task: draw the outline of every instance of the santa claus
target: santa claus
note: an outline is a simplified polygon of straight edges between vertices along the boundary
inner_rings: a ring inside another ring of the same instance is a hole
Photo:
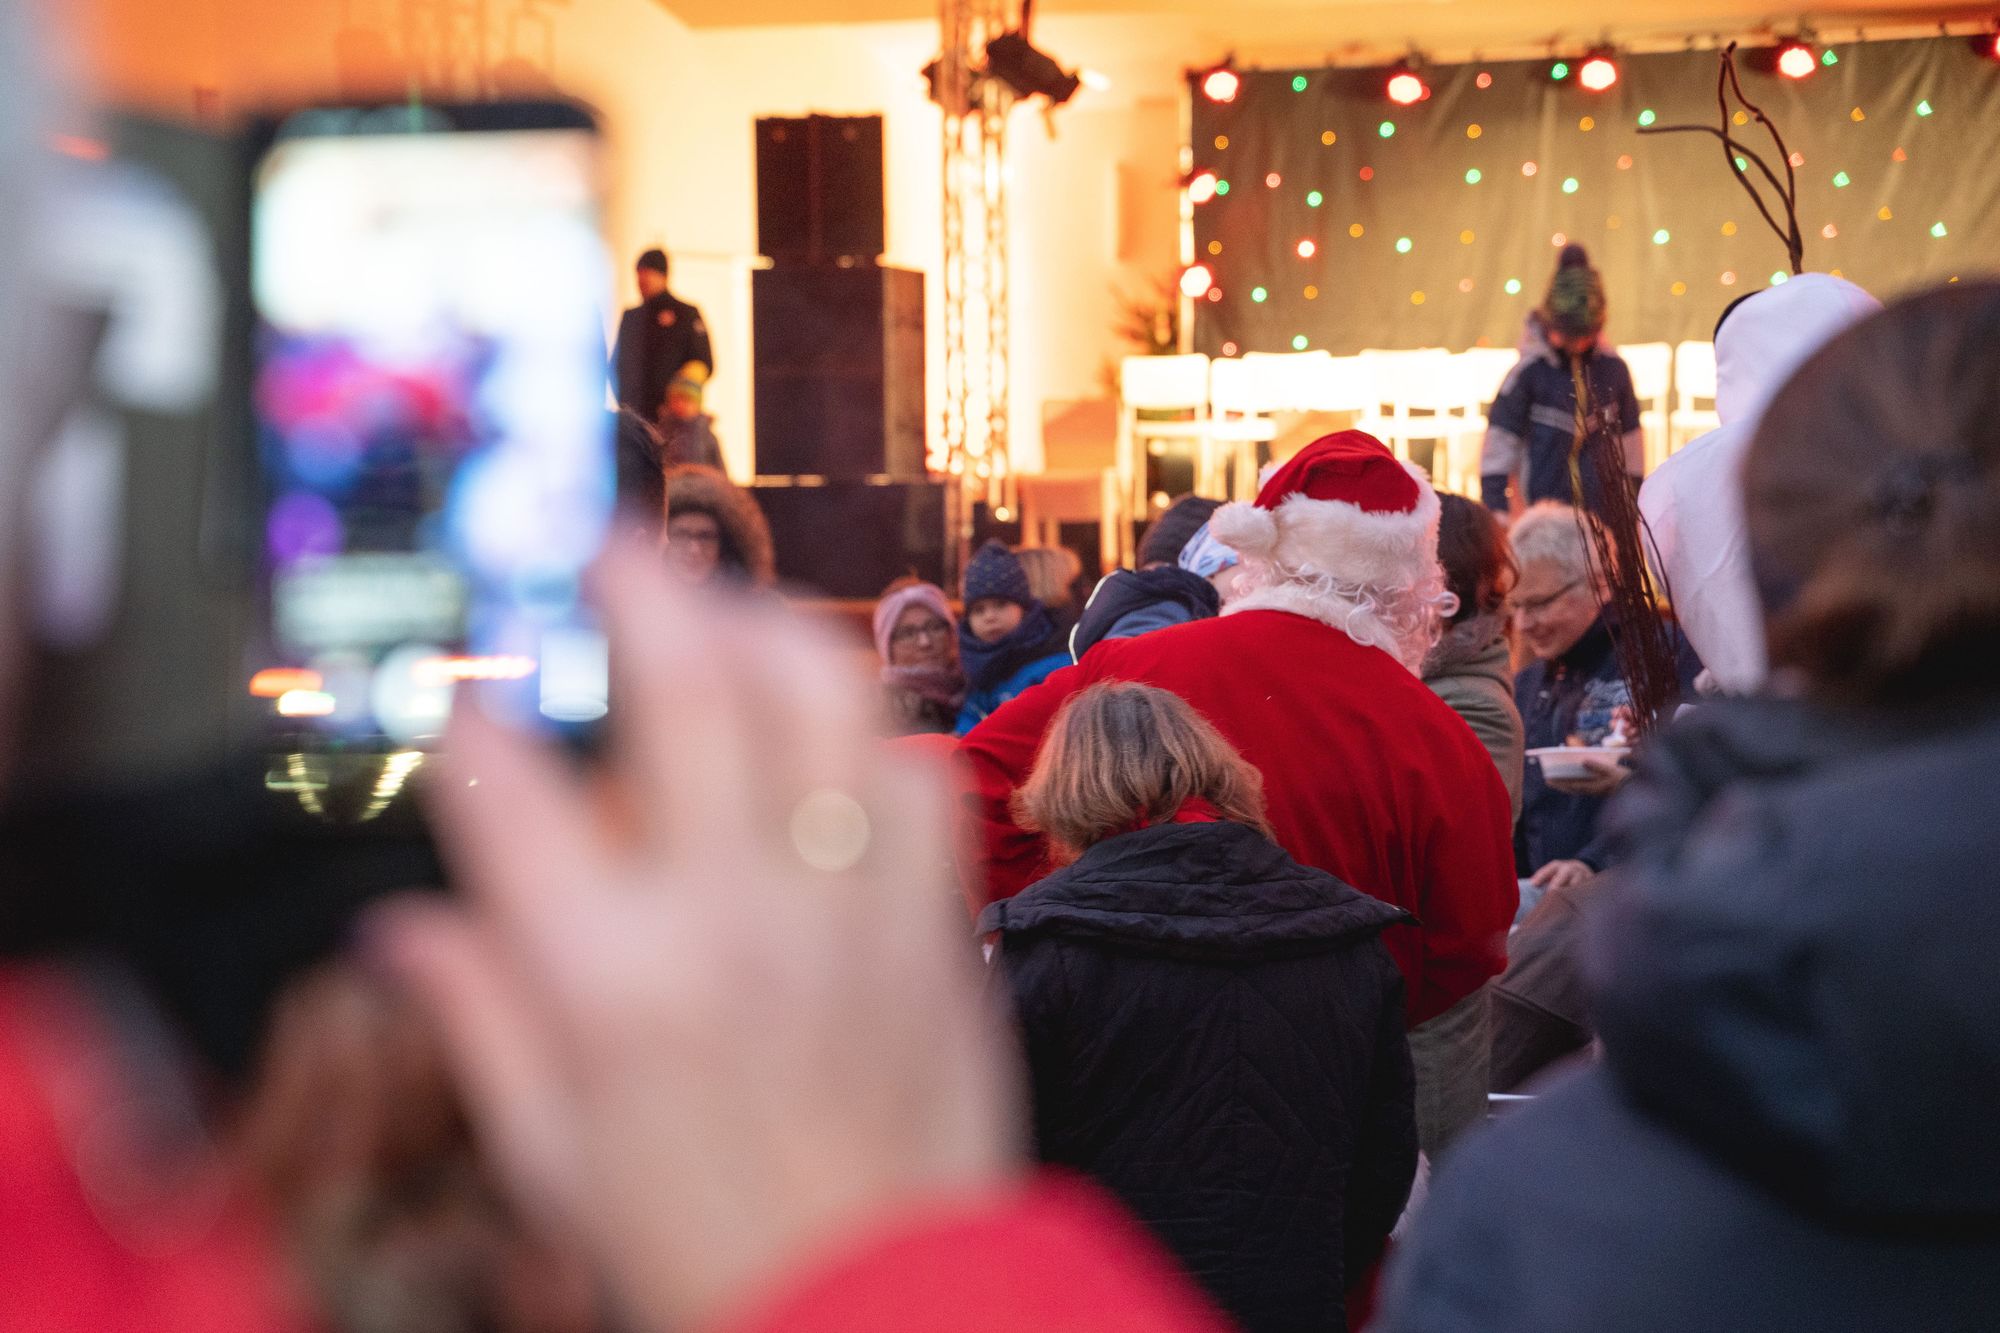
[[[1490,756],[1465,723],[1422,684],[1415,672],[1437,635],[1441,607],[1449,600],[1436,555],[1439,503],[1430,483],[1365,432],[1347,431],[1317,440],[1272,474],[1254,503],[1224,505],[1211,520],[1212,534],[1241,554],[1243,573],[1220,617],[1096,645],[1080,664],[1058,672],[995,712],[960,744],[975,771],[983,860],[969,868],[968,882],[989,901],[1016,893],[1051,869],[1045,843],[1013,822],[1009,798],[1029,774],[1048,722],[1071,693],[1105,679],[1140,681],[1169,689],[1193,704],[1260,770],[1276,839],[1295,857],[1416,916],[1418,924],[1391,927],[1384,937],[1406,980],[1409,1022],[1419,1025],[1457,1007],[1503,967],[1505,938],[1517,905],[1508,797]]]

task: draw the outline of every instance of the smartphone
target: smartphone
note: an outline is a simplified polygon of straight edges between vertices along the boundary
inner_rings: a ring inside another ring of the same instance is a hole
[[[615,503],[615,462],[606,405],[603,305],[610,275],[600,230],[600,141],[591,114],[569,103],[313,108],[267,122],[253,136],[249,204],[252,413],[261,478],[257,606],[246,686],[287,748],[395,753],[433,748],[461,683],[482,682],[481,704],[511,722],[582,740],[604,721],[609,702],[606,642],[582,595],[582,575],[601,547]]]

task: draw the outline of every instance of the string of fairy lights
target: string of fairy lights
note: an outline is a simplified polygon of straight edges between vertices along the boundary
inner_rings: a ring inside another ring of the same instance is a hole
[[[1439,273],[1480,268],[1468,261],[1481,241],[1479,226],[1465,226],[1439,237],[1437,228],[1383,226],[1379,213],[1355,205],[1383,171],[1435,171],[1435,163],[1395,154],[1408,116],[1428,114],[1435,78],[1474,70],[1471,96],[1448,99],[1470,163],[1453,162],[1451,177],[1427,176],[1437,212],[1451,209],[1446,183],[1467,191],[1491,191],[1508,178],[1579,204],[1608,197],[1604,175],[1634,171],[1634,153],[1578,150],[1555,167],[1538,155],[1510,157],[1476,97],[1494,88],[1496,66],[1443,70],[1410,60],[1376,72],[1328,70],[1247,74],[1226,64],[1190,75],[1197,102],[1183,191],[1192,225],[1178,285],[1196,320],[1228,299],[1263,308],[1281,295],[1289,309],[1303,312],[1329,283],[1327,261],[1353,243],[1372,266],[1431,255],[1405,293],[1410,307],[1479,294],[1483,284],[1527,301],[1539,295],[1540,265],[1485,279],[1472,270],[1440,283]],[[1786,165],[1840,204],[1809,220],[1810,234],[1827,243],[1861,223],[1862,215],[1844,199],[1865,177],[1882,196],[1868,215],[1904,239],[1915,221],[1922,236],[1941,241],[1954,234],[1951,216],[1900,217],[1879,167],[1909,162],[1923,127],[1949,111],[1927,90],[1912,92],[1902,105],[1845,106],[1845,118],[1857,126],[1873,115],[1914,127],[1887,147],[1885,163],[1823,160],[1823,154],[1793,150]],[[1527,71],[1552,90],[1573,89],[1577,102],[1559,101],[1575,136],[1598,136],[1623,123],[1627,132],[1651,129],[1672,112],[1609,96],[1622,84],[1624,57],[1607,48],[1572,56],[1554,56]],[[1294,141],[1288,157],[1272,151],[1267,134],[1250,143],[1235,141],[1228,108],[1248,96],[1284,98],[1287,85],[1294,96],[1320,91],[1342,112],[1337,121],[1313,128],[1296,116],[1284,122]],[[1746,53],[1745,65],[1784,85],[1799,85],[1840,68],[1844,50],[1801,36]],[[1275,244],[1264,227],[1247,257],[1231,255],[1228,227],[1210,224],[1210,215],[1249,207],[1261,218],[1301,220],[1293,239]],[[1678,299],[1706,280],[1717,289],[1786,281],[1786,268],[1762,269],[1735,262],[1673,276],[1664,294]],[[1681,235],[1685,221],[1610,211],[1590,219],[1590,230],[1639,235],[1663,250],[1698,237]],[[1225,356],[1244,351],[1311,350],[1317,341],[1309,319],[1302,326],[1242,348],[1234,338],[1213,348]],[[1343,163],[1340,176],[1321,165],[1299,172],[1296,135],[1315,131],[1328,160]],[[1969,41],[1977,55],[2000,66],[2000,34],[1987,32]],[[1723,239],[1763,224],[1754,215],[1725,217],[1716,225]],[[1573,238],[1559,227],[1546,234],[1556,250]],[[1691,265],[1711,256],[1699,242],[1686,251]],[[1732,117],[1738,130],[1750,130],[1749,117],[1739,110]],[[1438,246],[1457,252],[1440,268]],[[1441,130],[1434,120],[1423,127],[1434,141]],[[1374,90],[1374,115],[1367,115],[1368,87]],[[1753,169],[1739,154],[1737,171]],[[1512,206],[1488,199],[1480,207]],[[1729,211],[1747,212],[1739,198]]]

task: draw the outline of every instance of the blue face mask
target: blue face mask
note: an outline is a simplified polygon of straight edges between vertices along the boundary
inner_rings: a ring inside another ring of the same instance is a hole
[[[1240,558],[1235,550],[1222,544],[1211,534],[1209,523],[1204,523],[1183,547],[1178,558],[1179,567],[1204,578],[1209,578],[1220,571],[1234,566],[1239,563]]]

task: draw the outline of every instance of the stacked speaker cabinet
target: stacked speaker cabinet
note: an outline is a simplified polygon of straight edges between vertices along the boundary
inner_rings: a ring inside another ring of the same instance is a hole
[[[949,515],[926,472],[924,281],[921,273],[881,265],[885,241],[882,118],[817,116],[761,119],[756,124],[759,245],[772,266],[754,273],[752,290],[756,467],[759,497],[772,521],[782,572],[838,596],[871,596],[880,591],[878,576],[913,568],[936,578]],[[849,563],[852,575],[821,568],[809,554],[817,549],[830,564]],[[881,547],[868,559],[852,548],[857,541]],[[871,497],[855,487],[893,487]]]
[[[753,315],[755,332],[757,469],[760,474],[854,478],[876,475],[910,478],[923,476],[925,440],[923,278],[919,272],[872,267],[758,270],[753,276]]]
[[[756,122],[759,250],[781,267],[814,266],[879,259],[885,248],[883,122],[879,116],[838,117],[816,115],[799,118],[763,118]]]

